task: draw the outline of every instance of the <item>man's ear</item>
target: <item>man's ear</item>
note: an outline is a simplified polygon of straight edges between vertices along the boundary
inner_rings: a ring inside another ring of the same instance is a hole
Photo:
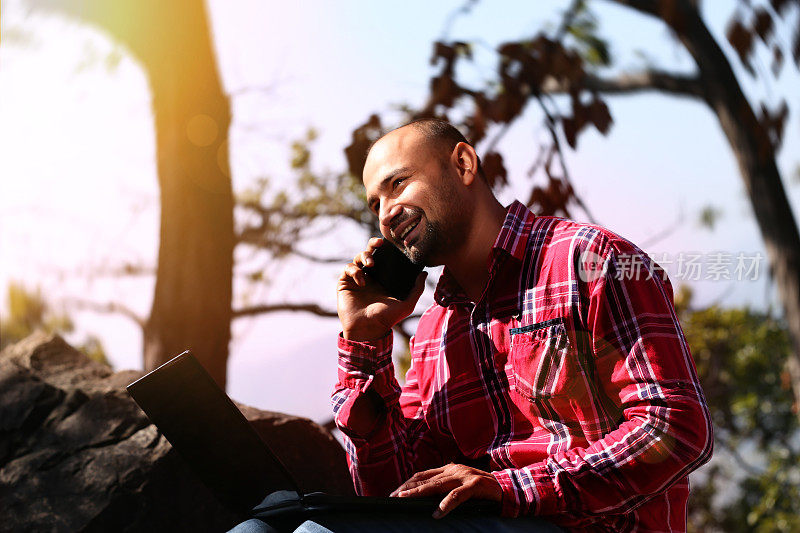
[[[470,186],[477,176],[478,168],[478,157],[473,147],[465,142],[460,142],[454,147],[452,155],[453,163],[458,171],[459,176],[464,185]]]

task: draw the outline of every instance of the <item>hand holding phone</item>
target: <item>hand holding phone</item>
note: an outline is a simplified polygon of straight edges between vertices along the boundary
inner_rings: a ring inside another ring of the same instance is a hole
[[[369,240],[367,248],[356,256],[344,269],[337,283],[337,310],[342,326],[343,337],[348,340],[363,341],[370,341],[382,338],[390,331],[393,326],[411,314],[425,287],[425,273],[419,274],[423,267],[412,264],[395,246],[378,237]]]
[[[416,265],[401,251],[385,239],[383,244],[372,252],[373,265],[363,267],[364,272],[383,287],[389,295],[400,300],[405,300],[409,295],[415,284],[417,278],[423,269],[423,265]]]

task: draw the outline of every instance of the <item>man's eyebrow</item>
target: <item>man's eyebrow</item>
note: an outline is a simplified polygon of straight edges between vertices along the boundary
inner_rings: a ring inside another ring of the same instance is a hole
[[[391,171],[382,179],[377,188],[378,191],[382,190],[391,180],[401,174],[411,173],[411,167],[401,167]],[[367,203],[370,208],[376,200],[375,196],[371,196],[367,198]]]

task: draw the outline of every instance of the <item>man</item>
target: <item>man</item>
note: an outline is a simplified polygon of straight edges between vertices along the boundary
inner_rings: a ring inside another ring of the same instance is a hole
[[[388,297],[362,271],[383,239],[375,239],[346,266],[338,282],[338,312],[343,327],[339,341],[339,380],[332,399],[336,421],[345,436],[351,474],[359,494],[405,497],[442,496],[436,517],[444,516],[470,497],[500,501],[503,516],[539,515],[567,529],[629,531],[685,531],[689,474],[712,455],[712,427],[694,365],[673,308],[671,286],[640,249],[606,229],[557,218],[535,216],[517,201],[505,209],[495,198],[483,175],[475,150],[450,124],[426,119],[397,129],[378,140],[368,154],[363,177],[369,208],[378,216],[382,235],[418,264],[445,266],[434,296],[435,303],[423,314],[410,345],[411,365],[402,390],[393,376],[391,327],[411,313],[424,288],[424,273],[404,302]]]

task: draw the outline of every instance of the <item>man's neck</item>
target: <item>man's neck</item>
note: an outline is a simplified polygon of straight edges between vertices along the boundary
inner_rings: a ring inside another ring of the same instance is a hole
[[[488,259],[506,216],[506,209],[492,197],[493,202],[488,202],[484,207],[476,212],[471,225],[469,235],[465,241],[462,249],[444,264],[472,302],[477,302],[485,289],[489,277]]]

